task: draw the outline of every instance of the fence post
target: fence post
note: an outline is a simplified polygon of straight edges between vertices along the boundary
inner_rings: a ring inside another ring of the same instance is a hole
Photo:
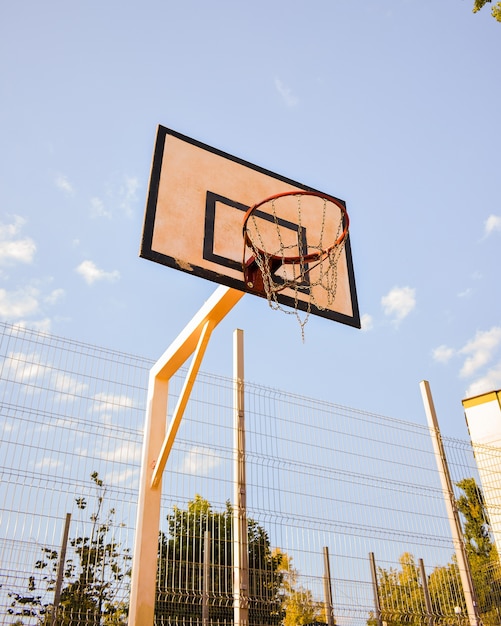
[[[381,615],[381,611],[377,578],[376,566],[375,561],[374,553],[370,551],[369,555],[371,571],[372,582],[373,588],[374,601],[376,616],[378,626],[382,626],[383,624]]]
[[[422,396],[434,450],[447,512],[461,579],[470,626],[480,626],[481,622],[478,613],[478,607],[469,564],[466,553],[463,535],[452,484],[434,405],[428,381],[422,381],[420,384]]]

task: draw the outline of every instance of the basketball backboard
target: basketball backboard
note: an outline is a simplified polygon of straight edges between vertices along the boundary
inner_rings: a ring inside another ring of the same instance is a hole
[[[245,282],[242,264],[243,240],[243,221],[248,208],[274,194],[296,190],[317,191],[302,184],[187,137],[159,125],[154,151],[140,254],[144,258],[244,292],[255,293]],[[319,307],[309,305],[308,294],[295,294],[288,288],[278,294],[278,300],[285,306],[305,311],[355,327],[360,328],[360,321],[349,237],[348,235],[338,262],[336,296],[332,303],[321,303]],[[300,229],[304,238],[308,232],[308,215],[306,210]],[[290,219],[286,226],[292,234],[298,229]]]

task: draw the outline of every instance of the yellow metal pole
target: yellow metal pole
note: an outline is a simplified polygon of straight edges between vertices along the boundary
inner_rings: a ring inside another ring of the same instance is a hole
[[[221,286],[214,293],[160,358],[150,371],[139,493],[131,583],[131,590],[128,622],[129,626],[153,626],[154,620],[155,592],[157,563],[158,537],[160,525],[161,472],[156,469],[159,462],[164,466],[167,460],[173,441],[166,441],[166,423],[169,380],[183,365],[188,358],[196,351],[188,376],[193,378],[185,383],[185,392],[177,409],[177,415],[180,421],[211,333],[243,296],[244,292]]]
[[[213,324],[212,320],[207,320],[202,329],[195,353],[176,407],[170,422],[168,432],[165,438],[153,471],[151,487],[156,488],[160,483],[162,474],[171,451],[180,424],[186,407],[211,335]]]

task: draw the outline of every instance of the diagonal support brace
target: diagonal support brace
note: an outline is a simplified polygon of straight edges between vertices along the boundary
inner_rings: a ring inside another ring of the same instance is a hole
[[[152,476],[151,485],[152,489],[157,488],[161,480],[164,469],[174,443],[177,432],[179,427],[192,390],[215,323],[214,320],[208,319],[203,326],[198,343],[177,404],[170,422],[168,431],[160,450],[159,457],[156,461]]]

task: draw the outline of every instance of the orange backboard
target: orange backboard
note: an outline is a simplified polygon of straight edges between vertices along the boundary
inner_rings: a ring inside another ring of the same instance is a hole
[[[245,285],[242,264],[243,238],[242,227],[245,214],[249,207],[274,194],[296,190],[316,190],[216,149],[159,125],[155,145],[147,200],[140,256],[178,270],[239,290],[256,294]],[[334,301],[327,306],[311,307],[311,313],[355,327],[360,328],[360,321],[349,235],[338,263],[337,289]],[[308,294],[297,295],[287,288],[277,296],[282,305],[306,311],[308,307]],[[307,214],[305,210],[303,230],[308,231]],[[295,230],[292,222],[289,229]]]

